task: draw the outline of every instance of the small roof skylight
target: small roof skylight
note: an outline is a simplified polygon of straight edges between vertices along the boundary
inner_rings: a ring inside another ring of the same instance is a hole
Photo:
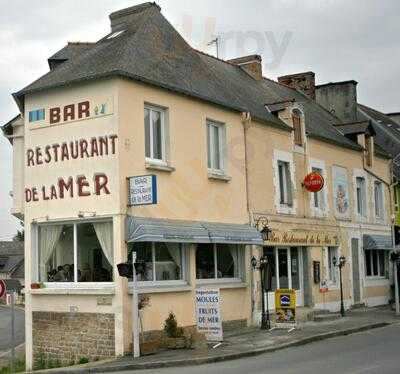
[[[112,39],[117,37],[122,34],[125,30],[120,30],[122,31],[118,31],[113,33],[106,38],[107,39]]]

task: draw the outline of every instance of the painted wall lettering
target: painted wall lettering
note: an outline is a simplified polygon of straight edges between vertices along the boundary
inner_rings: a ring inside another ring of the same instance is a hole
[[[47,186],[43,186],[39,188],[35,187],[25,188],[25,199],[26,203],[35,202],[42,200],[44,201],[61,199],[79,197],[87,197],[93,195],[110,195],[110,190],[108,184],[108,176],[104,173],[95,173],[92,179],[92,183],[85,175],[79,175],[74,178],[70,176],[66,178],[60,177],[55,185]]]
[[[26,165],[29,167],[57,162],[67,161],[72,159],[97,157],[113,155],[116,153],[116,143],[118,136],[113,134],[112,135],[108,135],[96,137],[89,139],[83,139],[49,145],[42,147],[37,147],[34,149],[27,149],[26,154]]]

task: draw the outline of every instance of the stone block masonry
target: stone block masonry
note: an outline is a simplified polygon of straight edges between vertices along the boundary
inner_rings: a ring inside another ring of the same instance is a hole
[[[114,314],[84,313],[33,312],[33,358],[35,363],[41,360],[47,361],[59,361],[63,366],[78,363],[81,358],[86,358],[90,361],[94,361],[115,356],[115,321]]]

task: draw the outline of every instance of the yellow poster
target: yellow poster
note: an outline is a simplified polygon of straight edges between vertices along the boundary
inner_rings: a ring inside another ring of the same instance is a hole
[[[295,290],[291,289],[277,289],[275,292],[275,300],[276,318],[276,322],[277,326],[283,324],[296,324],[296,294]]]

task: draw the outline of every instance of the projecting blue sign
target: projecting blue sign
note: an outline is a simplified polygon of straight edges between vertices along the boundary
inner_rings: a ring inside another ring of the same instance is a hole
[[[141,176],[135,176],[129,178],[129,205],[133,206],[157,204],[157,182],[156,175],[145,175]]]

